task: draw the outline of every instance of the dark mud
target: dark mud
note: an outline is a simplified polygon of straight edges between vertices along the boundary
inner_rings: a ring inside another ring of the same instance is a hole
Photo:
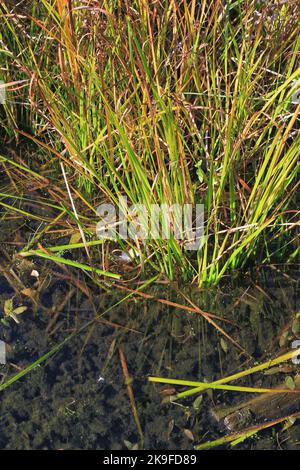
[[[133,379],[132,385],[145,439],[144,446],[148,449],[192,449],[195,443],[218,438],[225,432],[210,417],[210,408],[220,403],[231,405],[245,396],[227,392],[205,393],[199,409],[193,406],[194,398],[171,404],[162,404],[163,395],[160,391],[169,387],[148,383],[148,375],[194,380],[210,381],[254,365],[256,361],[263,361],[289,349],[294,333],[289,331],[282,342],[282,333],[300,306],[299,296],[300,288],[296,272],[286,278],[271,270],[254,281],[245,278],[241,287],[235,288],[230,284],[224,284],[220,289],[201,291],[193,289],[184,291],[201,308],[231,320],[234,324],[218,322],[253,358],[247,357],[204,320],[201,316],[139,297],[131,298],[114,307],[127,294],[118,292],[113,294],[99,289],[91,301],[78,289],[70,296],[71,284],[54,278],[39,294],[38,304],[35,308],[31,300],[18,297],[4,277],[0,277],[0,295],[2,321],[0,325],[0,339],[7,343],[7,364],[0,366],[3,384],[10,377],[43,355],[55,345],[110,307],[110,311],[94,322],[73,338],[55,355],[1,392],[0,413],[0,449],[123,449],[130,444],[139,445],[140,440],[127,393],[119,357],[119,348],[123,350],[129,371]],[[296,423],[285,432],[280,425],[242,443],[238,447],[255,449],[298,448],[300,440],[300,426]],[[20,316],[18,325],[12,318],[3,319],[2,309],[5,300],[15,295],[15,303],[28,305],[28,311]],[[243,379],[239,385],[272,386],[284,378],[284,373],[265,376],[257,374]],[[187,305],[177,289],[160,285],[152,293],[156,296]],[[67,300],[63,308],[56,308]]]

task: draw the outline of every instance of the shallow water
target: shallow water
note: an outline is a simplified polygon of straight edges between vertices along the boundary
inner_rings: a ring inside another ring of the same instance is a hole
[[[124,352],[144,435],[146,449],[192,449],[196,443],[219,438],[225,432],[211,418],[210,409],[220,403],[231,405],[246,397],[235,393],[217,391],[205,394],[198,410],[193,405],[195,397],[172,404],[162,404],[163,395],[160,391],[173,387],[150,384],[147,379],[148,375],[193,380],[209,381],[250,367],[257,362],[276,356],[290,348],[290,342],[295,338],[291,332],[284,345],[279,345],[282,331],[300,308],[298,272],[285,276],[273,270],[266,270],[256,279],[244,278],[238,287],[226,282],[220,288],[211,290],[185,289],[184,293],[199,307],[231,321],[233,324],[215,320],[251,357],[244,354],[200,315],[140,297],[132,297],[114,307],[127,293],[117,291],[113,294],[99,290],[90,302],[77,290],[60,311],[56,311],[71,290],[69,283],[53,279],[41,294],[37,309],[30,308],[21,316],[19,325],[11,318],[0,324],[0,339],[7,343],[7,364],[0,366],[3,384],[10,377],[43,355],[55,345],[111,306],[110,310],[73,338],[57,353],[1,393],[0,414],[0,449],[123,449],[130,444],[139,445],[140,439],[124,381],[118,349]],[[300,437],[300,426],[296,424],[284,432],[278,426],[240,444],[241,448],[297,448]],[[188,305],[176,288],[162,284],[146,291],[157,297]],[[273,386],[285,376],[257,374],[239,381],[240,385]],[[14,294],[6,279],[0,277],[0,305]]]

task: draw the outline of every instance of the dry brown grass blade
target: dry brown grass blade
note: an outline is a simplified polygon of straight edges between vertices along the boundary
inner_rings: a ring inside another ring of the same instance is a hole
[[[134,417],[140,437],[142,445],[143,445],[144,440],[144,436],[139,417],[138,412],[135,401],[133,390],[131,385],[132,379],[129,374],[126,361],[125,356],[122,350],[123,349],[119,349],[120,359],[126,386],[127,386],[127,391],[130,401]]]
[[[79,69],[77,61],[76,40],[72,12],[72,0],[56,0],[57,9],[62,21],[64,36],[62,39],[68,60],[71,72],[72,78],[72,82],[75,83],[78,81]],[[67,83],[69,79],[67,72],[67,65],[65,61],[63,49],[60,43],[59,46],[59,64],[60,62],[62,76]]]
[[[123,285],[118,284],[118,288],[125,291],[137,294],[139,296],[144,298],[148,300],[153,300],[166,305],[186,311],[190,313],[195,313],[200,314],[209,318],[219,319],[217,320],[239,327],[231,321],[221,317],[213,313],[205,312],[199,308],[195,307],[191,307],[174,302],[166,299],[158,298],[150,294],[147,294],[143,292],[123,286]]]

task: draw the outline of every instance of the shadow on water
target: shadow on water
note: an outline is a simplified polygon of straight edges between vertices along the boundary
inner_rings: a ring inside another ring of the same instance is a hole
[[[133,379],[132,386],[145,438],[145,447],[149,449],[192,449],[195,443],[218,438],[224,432],[211,418],[210,409],[218,404],[231,405],[242,398],[238,393],[218,391],[205,392],[201,406],[195,406],[195,397],[171,404],[162,404],[164,394],[173,393],[171,386],[156,385],[148,382],[148,375],[193,380],[210,381],[247,368],[290,349],[290,342],[297,337],[297,332],[289,330],[288,324],[300,307],[297,273],[286,276],[278,274],[273,270],[264,270],[259,279],[251,280],[247,278],[237,287],[225,282],[220,288],[211,290],[186,289],[185,294],[198,306],[230,321],[226,323],[218,320],[218,324],[247,351],[251,358],[245,355],[200,315],[140,297],[133,297],[115,307],[76,336],[58,352],[44,363],[0,393],[0,448],[5,449],[121,449],[138,443],[139,438],[125,384],[120,361],[119,348],[124,351],[129,372]],[[125,294],[118,291],[114,293],[101,292],[90,301],[78,290],[69,295],[71,287],[67,282],[55,280],[41,293],[37,309],[29,308],[16,323],[13,318],[7,318],[0,323],[0,339],[6,342],[7,364],[0,366],[2,384],[11,376],[37,359],[59,342],[109,307],[120,301]],[[280,429],[265,431],[239,445],[244,448],[295,448],[300,440],[300,426],[296,424],[285,432]],[[272,386],[285,379],[283,374],[266,375],[258,374],[243,379],[239,384],[250,386]],[[157,285],[152,293],[156,296],[186,305],[185,299],[171,286]],[[0,277],[0,305],[13,295],[6,278]]]

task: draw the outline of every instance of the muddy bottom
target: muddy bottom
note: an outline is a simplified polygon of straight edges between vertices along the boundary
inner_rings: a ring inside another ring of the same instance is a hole
[[[77,332],[58,352],[1,392],[0,413],[0,449],[121,449],[141,447],[141,437],[138,431],[124,380],[119,351],[123,351],[128,369],[144,437],[144,448],[149,449],[193,449],[195,444],[221,437],[225,431],[211,419],[210,409],[218,404],[231,405],[246,397],[238,393],[217,391],[205,393],[201,403],[194,397],[173,403],[164,403],[166,395],[174,393],[171,386],[149,383],[148,375],[193,380],[210,381],[250,367],[290,349],[292,340],[297,338],[297,332],[285,333],[284,342],[282,336],[286,326],[300,308],[298,273],[282,276],[272,270],[254,281],[245,278],[239,288],[228,283],[215,290],[188,289],[184,292],[199,308],[220,316],[215,322],[242,347],[244,353],[199,314],[134,295],[121,302],[128,293],[117,291],[113,294],[99,289],[91,301],[79,290],[70,292],[73,287],[68,282],[56,280],[40,293],[35,309],[31,301],[17,299],[17,303],[27,305],[28,310],[16,319],[2,315],[0,326],[0,339],[6,342],[6,364],[0,366],[0,378],[2,384],[52,349],[59,342]],[[300,426],[296,423],[285,431],[281,425],[262,432],[240,444],[236,448],[264,449],[287,448],[300,448]],[[272,386],[285,379],[283,374],[266,375],[256,374],[239,381],[240,386]],[[184,305],[189,305],[177,289],[163,285],[145,291],[158,298],[165,299]],[[6,299],[17,296],[5,278],[0,277],[1,312]],[[97,316],[97,320],[87,324]]]

